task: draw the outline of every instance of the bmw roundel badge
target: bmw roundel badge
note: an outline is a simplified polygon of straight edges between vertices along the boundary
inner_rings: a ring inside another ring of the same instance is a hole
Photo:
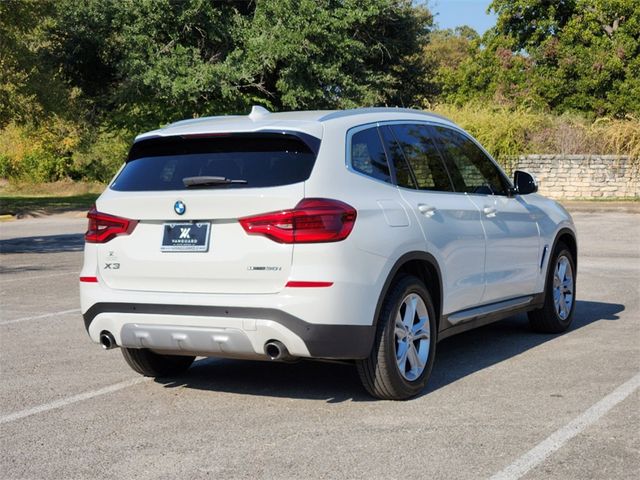
[[[182,215],[184,214],[186,210],[186,205],[181,201],[179,200],[175,202],[174,206],[174,210],[178,215]]]

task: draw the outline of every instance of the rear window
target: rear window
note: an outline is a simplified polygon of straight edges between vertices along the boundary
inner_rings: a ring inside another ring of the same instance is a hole
[[[182,179],[192,177],[219,177],[242,182],[189,188],[255,188],[288,185],[308,180],[314,164],[319,140],[310,136],[307,142],[297,136],[279,133],[268,134],[235,134],[202,138],[186,137],[168,137],[143,140],[133,145],[126,164],[111,185],[111,189],[119,191],[154,191],[187,189]]]

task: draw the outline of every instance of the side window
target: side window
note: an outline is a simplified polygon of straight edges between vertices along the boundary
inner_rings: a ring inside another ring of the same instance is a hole
[[[434,140],[440,150],[443,154],[456,191],[470,193],[506,195],[509,186],[500,171],[478,146],[471,140],[460,133],[446,127],[433,127],[436,133]]]
[[[398,165],[405,163],[394,157],[401,154],[409,167],[408,178],[405,186],[422,190],[445,191],[453,191],[452,185],[443,163],[442,159],[431,138],[430,130],[426,125],[418,124],[399,124],[389,127],[393,134],[389,148],[394,158],[394,165],[398,171]],[[397,172],[398,183],[400,186],[401,174]]]
[[[351,138],[351,165],[353,169],[364,174],[386,182],[391,183],[391,178],[390,171],[386,156],[378,131],[377,126],[356,132]]]
[[[397,141],[390,127],[384,125],[380,130],[382,134],[383,140],[388,152],[389,158],[393,165],[395,171],[396,183],[399,186],[412,189],[416,189],[416,182],[412,172],[406,160],[401,146]]]

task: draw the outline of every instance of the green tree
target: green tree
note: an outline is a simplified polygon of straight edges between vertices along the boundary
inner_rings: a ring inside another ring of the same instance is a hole
[[[83,96],[102,119],[135,130],[155,126],[180,118],[225,112],[236,107],[238,75],[224,64],[224,59],[235,46],[238,28],[242,22],[242,8],[247,7],[247,2],[215,2],[204,0],[124,0],[116,2],[109,0],[96,0],[85,2],[64,0],[57,3],[57,21],[51,30],[51,59],[60,65],[68,81],[81,90]]]
[[[459,68],[443,81],[444,98],[462,104],[470,98],[485,100],[490,99],[506,105],[523,105],[551,109],[559,112],[578,111],[597,116],[608,115],[619,116],[640,113],[640,3],[636,0],[494,0],[491,6],[499,16],[496,27],[485,34],[482,43]]]
[[[493,0],[490,7],[498,16],[495,32],[513,39],[513,49],[522,50],[528,51],[535,48],[551,36],[557,35],[575,15],[576,9],[576,0]]]
[[[445,93],[444,89],[452,83],[450,79],[466,61],[477,52],[480,44],[480,37],[476,31],[466,25],[454,29],[434,30],[428,35],[428,40],[423,48],[424,71],[427,76],[424,83],[423,97],[427,105]]]
[[[5,0],[0,3],[0,128],[13,120],[24,122],[36,120],[42,113],[42,104],[51,105],[50,97],[46,95],[45,88],[51,92],[52,87],[59,87],[54,77],[54,72],[49,71],[39,62],[38,49],[42,41],[43,26],[50,20],[52,5],[50,1],[22,0]]]
[[[420,56],[420,49],[432,23],[432,16],[425,8],[413,6],[409,0],[271,0],[258,2],[255,14],[243,32],[241,45],[233,53],[229,62],[235,69],[245,72],[253,96],[261,98],[276,109],[343,108],[366,105],[410,105],[415,103],[423,68]]]
[[[284,0],[0,0],[0,175],[51,181],[61,177],[108,179],[134,133],[184,118],[246,111],[255,102],[275,109],[338,108],[375,104],[414,105],[422,91],[423,67],[420,51],[433,21],[427,9],[414,6],[410,0]]]
[[[598,115],[608,114],[621,115],[633,112],[640,112],[640,101],[638,88],[640,45],[640,2],[633,0],[570,0],[556,2],[523,0],[515,1],[495,0],[492,6],[500,16],[495,31],[514,40],[512,48],[525,51],[535,63],[536,88],[550,107],[561,111],[576,110],[594,112]]]
[[[95,0],[87,2],[63,0],[56,3],[56,23],[50,30],[51,60],[59,65],[71,85],[79,89],[91,108],[113,123],[134,130],[152,127],[180,118],[244,111],[251,103],[261,103],[276,109],[291,108],[326,108],[378,104],[408,105],[413,103],[422,77],[419,51],[433,19],[426,9],[413,6],[410,0],[300,0],[263,0],[255,2],[220,2],[209,0]]]

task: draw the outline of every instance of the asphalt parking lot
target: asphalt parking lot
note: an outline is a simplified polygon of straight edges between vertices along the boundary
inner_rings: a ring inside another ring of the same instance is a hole
[[[105,351],[90,342],[80,317],[77,279],[81,264],[85,219],[69,215],[0,223],[0,476],[5,479],[66,478],[417,478],[487,478],[566,479],[640,478],[640,214],[598,208],[573,214],[579,231],[578,300],[575,321],[569,332],[559,336],[530,333],[525,316],[519,316],[440,342],[430,385],[423,395],[406,402],[374,401],[363,392],[354,369],[348,365],[307,362],[284,364],[203,359],[196,362],[184,378],[145,380],[128,369],[118,350]]]

